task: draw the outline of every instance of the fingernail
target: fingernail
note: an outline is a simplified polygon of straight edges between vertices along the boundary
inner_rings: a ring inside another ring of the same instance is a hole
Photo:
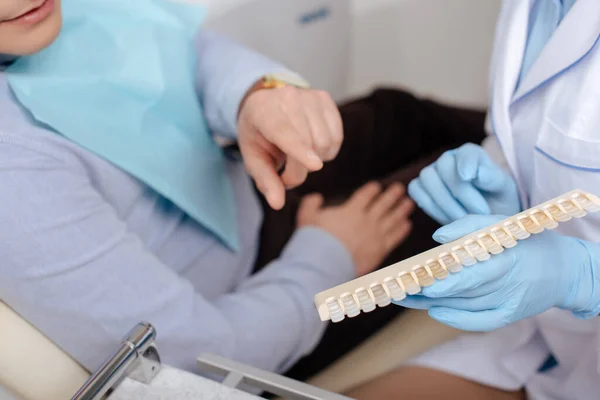
[[[439,228],[433,233],[432,238],[437,241],[438,239],[441,240],[449,240],[450,238],[444,233],[446,229],[446,227],[443,227]]]
[[[478,169],[478,168],[472,169],[474,168],[467,168],[458,166],[458,173],[460,178],[464,181],[471,181],[475,179],[477,175]]]
[[[434,233],[433,236],[433,240],[434,240],[439,243],[446,243],[450,241],[450,238],[446,236],[438,234],[439,233]]]
[[[442,311],[437,311],[434,309],[430,309],[429,312],[429,316],[434,319],[439,321],[440,322],[444,323],[447,319],[448,317],[446,312]]]
[[[459,172],[459,176],[463,182],[464,181],[467,182],[472,180],[476,177],[471,175],[474,175],[472,174],[468,174],[467,172],[460,170]]]

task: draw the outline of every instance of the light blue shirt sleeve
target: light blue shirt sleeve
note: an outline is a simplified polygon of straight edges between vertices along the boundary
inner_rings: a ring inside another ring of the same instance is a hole
[[[196,371],[195,357],[204,352],[216,354],[268,370],[282,372],[316,345],[326,325],[320,321],[312,300],[315,294],[354,277],[354,264],[351,256],[339,241],[324,231],[309,227],[298,229],[280,256],[257,274],[244,278],[227,293],[207,298],[194,289],[190,281],[179,274],[147,247],[137,234],[132,233],[113,207],[95,189],[84,167],[76,160],[49,146],[0,132],[0,184],[5,193],[0,200],[0,298],[90,371],[96,369],[131,326],[142,320],[151,322],[157,328],[163,360],[169,365],[190,371]],[[202,258],[204,280],[214,280],[211,271],[232,266],[216,264],[209,251]],[[202,237],[193,237],[202,246]]]
[[[241,101],[248,90],[263,76],[275,73],[289,72],[284,66],[266,57],[240,45],[214,32],[208,31],[203,31],[197,36],[196,45],[198,57],[197,72],[197,90],[204,107],[205,114],[209,127],[215,134],[232,139],[237,137],[237,117]]]

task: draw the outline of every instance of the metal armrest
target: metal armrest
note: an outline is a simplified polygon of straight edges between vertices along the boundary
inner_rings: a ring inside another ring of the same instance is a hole
[[[273,373],[249,366],[214,355],[208,354],[202,354],[197,360],[200,368],[203,372],[216,374],[225,378],[222,384],[232,388],[236,388],[242,383],[287,399],[294,400],[351,400],[350,398],[337,394]]]
[[[86,382],[71,400],[101,400],[119,385],[126,377],[148,385],[154,379],[161,369],[160,358],[155,344],[156,331],[149,323],[140,323],[130,331],[117,350]],[[201,370],[207,373],[212,373],[226,377],[221,385],[234,389],[242,383],[261,390],[292,400],[351,400],[347,397],[326,391],[307,384],[213,355],[204,354],[197,359]]]
[[[124,339],[119,348],[86,382],[71,400],[100,400],[113,389],[126,377],[148,384],[158,373],[160,369],[160,358],[155,344],[156,332],[152,325],[145,323],[140,323],[132,329]]]

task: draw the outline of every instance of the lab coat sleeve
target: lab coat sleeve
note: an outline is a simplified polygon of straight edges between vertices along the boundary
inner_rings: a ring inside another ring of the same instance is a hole
[[[312,228],[299,231],[279,259],[225,295],[208,300],[194,290],[193,286],[146,249],[140,239],[129,231],[116,212],[94,188],[83,166],[77,162],[68,163],[32,148],[1,142],[0,147],[0,244],[0,298],[90,371],[95,369],[114,349],[126,332],[137,322],[149,321],[157,328],[159,345],[164,361],[172,366],[191,371],[196,370],[195,359],[202,352],[217,354],[269,370],[280,371],[312,349],[323,328],[311,299],[315,293],[352,277],[353,265],[349,253],[334,238]],[[311,246],[310,251],[300,249],[308,240]],[[228,267],[215,264],[214,268]]]
[[[201,31],[196,39],[197,59],[197,90],[204,108],[209,127],[214,133],[229,139],[235,139],[237,132],[237,119],[240,103],[249,89],[262,77],[266,75],[283,73],[297,75],[282,65],[266,57],[240,45],[214,32],[208,31]]]

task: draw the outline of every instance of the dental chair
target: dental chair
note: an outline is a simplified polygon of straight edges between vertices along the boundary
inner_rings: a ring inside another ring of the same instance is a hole
[[[6,305],[0,301],[0,385],[20,400],[68,400],[89,377],[89,373],[51,341]]]
[[[211,355],[198,355],[199,365],[204,372],[221,374],[227,378],[222,382],[234,388],[242,382],[242,378],[253,383],[255,387],[275,393],[291,394],[286,398],[309,399],[336,399],[335,392],[341,393],[388,371],[410,357],[456,335],[455,331],[432,322],[425,314],[418,312],[407,312],[366,343],[324,372],[310,381],[307,385]],[[91,398],[88,393],[103,387],[112,387],[120,376],[127,376],[124,366],[118,373],[108,372],[108,367],[102,366],[93,376],[40,332],[7,306],[0,301],[0,388],[7,390],[15,400],[66,400],[74,398],[83,400]],[[117,368],[125,363],[113,361],[109,368]],[[147,330],[146,326],[137,326],[134,330]],[[139,378],[135,381],[150,381],[148,377]],[[0,399],[4,400],[3,390],[0,390]],[[156,375],[152,366],[152,373],[148,372],[152,377]],[[156,351],[155,356],[159,361]]]

